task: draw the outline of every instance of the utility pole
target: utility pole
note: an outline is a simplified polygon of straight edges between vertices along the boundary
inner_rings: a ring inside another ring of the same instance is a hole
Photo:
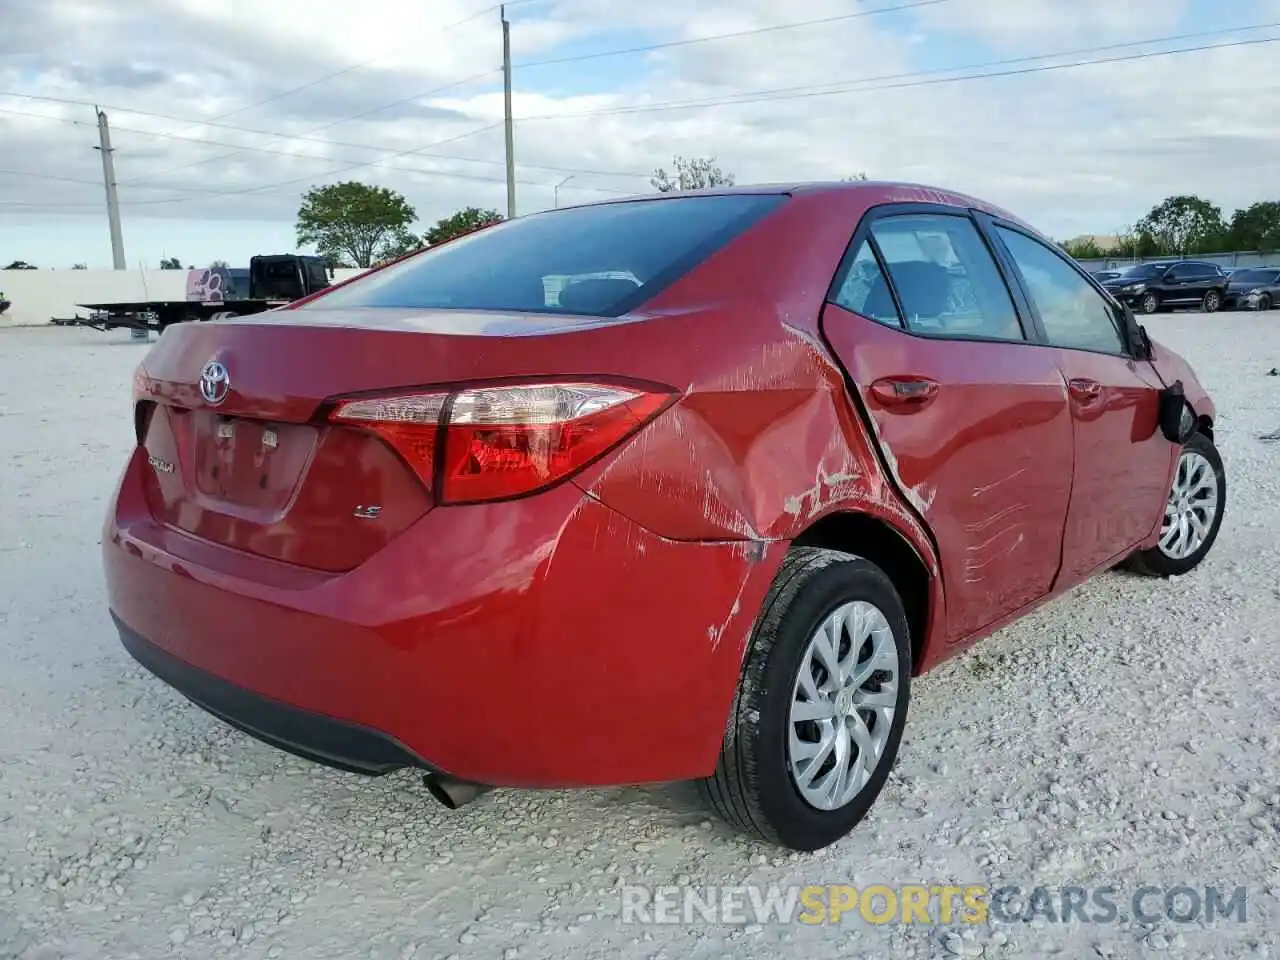
[[[114,270],[127,270],[124,250],[117,187],[107,114],[95,107],[97,116],[100,141],[99,150],[101,154],[107,203]]]
[[[500,12],[503,40],[503,62],[505,109],[505,141],[507,188],[507,219],[514,219],[516,215],[515,174],[512,98],[512,72],[510,42],[510,24],[505,15],[505,5],[501,5]]]

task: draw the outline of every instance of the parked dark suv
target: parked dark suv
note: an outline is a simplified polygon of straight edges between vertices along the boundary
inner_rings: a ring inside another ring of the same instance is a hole
[[[1151,314],[1163,309],[1198,306],[1205,312],[1214,312],[1222,306],[1228,278],[1217,265],[1205,261],[1183,260],[1184,261],[1140,264],[1131,268],[1120,276],[1104,282],[1103,286],[1117,299],[1146,314]]]

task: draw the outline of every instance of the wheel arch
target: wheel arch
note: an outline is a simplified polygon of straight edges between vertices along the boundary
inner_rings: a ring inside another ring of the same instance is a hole
[[[803,530],[792,542],[793,546],[823,547],[858,556],[880,567],[893,583],[902,599],[911,635],[913,673],[919,674],[936,612],[934,579],[929,566],[905,534],[883,519],[861,511],[841,510],[824,515]]]

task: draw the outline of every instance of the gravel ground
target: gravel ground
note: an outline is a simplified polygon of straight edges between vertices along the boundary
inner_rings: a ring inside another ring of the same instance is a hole
[[[918,682],[899,767],[869,819],[848,839],[817,855],[790,855],[744,841],[707,816],[687,785],[578,792],[496,792],[456,814],[437,806],[409,773],[371,781],[298,761],[227,728],[146,674],[122,651],[106,616],[97,543],[106,502],[131,441],[127,394],[131,370],[144,349],[122,333],[45,329],[0,330],[0,461],[5,463],[0,525],[0,957],[621,958],[971,956],[1005,957],[1280,956],[1280,663],[1275,627],[1280,618],[1280,446],[1257,438],[1280,427],[1280,380],[1264,374],[1280,363],[1280,314],[1155,317],[1148,327],[1194,363],[1219,405],[1218,436],[1230,474],[1228,513],[1215,551],[1196,574],[1168,583],[1109,573],[1013,626]],[[999,922],[979,926],[746,924],[646,925],[620,922],[622,884],[987,884],[1115,886],[1122,916],[1114,923]],[[1145,925],[1124,916],[1129,895],[1145,884],[1248,889],[1246,920]]]

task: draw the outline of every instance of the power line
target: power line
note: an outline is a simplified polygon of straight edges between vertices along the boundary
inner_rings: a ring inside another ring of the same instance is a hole
[[[841,85],[830,85],[832,89],[802,88],[808,92],[786,93],[786,89],[725,97],[685,101],[677,101],[567,113],[538,115],[520,118],[521,122],[541,121],[687,109],[709,106],[726,106],[890,90],[1041,73],[1097,65],[1135,61],[1209,50],[1228,49],[1269,43],[1280,40],[1279,36],[1200,45],[1134,54],[1007,70],[970,74],[961,76],[911,80],[905,82],[864,85],[877,78],[848,81]],[[1226,32],[1280,27],[1280,22],[1230,30]],[[949,69],[955,70],[994,66],[1002,61],[995,61],[990,63]],[[933,70],[897,75],[905,78],[916,77],[939,71]],[[1053,54],[1034,59],[1043,59],[1064,54]],[[1154,40],[1146,43],[1162,42]]]
[[[933,74],[985,68],[1207,36],[1280,27],[1280,23],[1267,23],[1120,43],[1071,51],[994,61],[957,67],[943,68],[845,81],[837,84],[767,90],[722,97],[613,108],[566,114],[552,114],[530,117],[524,120],[548,120],[750,103],[755,103],[960,82],[968,80],[1022,75],[1110,63],[1132,61],[1216,49],[1224,49],[1274,42],[1280,37],[1243,39],[1227,43],[1199,45],[1113,57],[1107,57],[942,78],[916,79]],[[401,166],[389,166],[386,161],[413,154],[434,157],[422,152],[433,147],[474,136],[500,126],[499,122],[418,148],[392,152],[389,156],[351,163],[330,171],[272,184],[230,191],[188,191],[211,196],[257,193],[309,179],[322,178],[350,170],[370,166],[431,175],[501,182],[497,179]],[[261,147],[238,145],[149,131],[116,128],[120,131],[154,138],[184,141],[205,145],[234,147],[236,151],[258,152],[307,159],[321,160],[329,158]],[[316,142],[325,145],[377,150],[385,154],[389,149],[331,141],[300,135],[279,134],[220,124],[208,123],[238,131],[284,139]],[[526,165],[530,168],[604,176],[640,177],[646,174],[583,170],[574,168]],[[33,100],[87,106],[85,101],[7,92],[3,95]],[[1,113],[82,125],[74,119],[0,109]],[[434,154],[438,160],[499,164],[503,162]],[[111,108],[144,116],[176,120],[183,119],[160,114]],[[165,201],[137,201],[132,204],[182,202],[181,197]],[[185,188],[143,187],[181,192]],[[793,24],[746,33],[788,28]],[[520,181],[529,185],[549,186],[532,181]],[[691,41],[674,41],[675,46]],[[604,193],[622,191],[595,190]],[[902,80],[909,82],[880,82]]]
[[[320,174],[313,174],[296,179],[301,180],[332,175],[337,172],[369,166],[385,167],[389,169],[465,179],[496,180],[496,179],[432,169],[392,166],[386,162],[399,157],[413,155],[425,150],[478,134],[502,125],[500,121],[477,130],[473,130],[417,148],[410,148],[393,153],[388,156],[365,161],[352,162],[336,171]],[[208,145],[237,146],[220,142],[121,127],[116,127],[115,131],[162,139],[171,139]],[[264,147],[246,146],[240,148],[248,151],[308,160],[337,160],[341,159],[277,150]],[[53,117],[0,108],[0,113],[86,126],[86,122],[64,117]],[[174,189],[167,187],[143,187],[147,189]],[[528,181],[530,185],[546,185]]]
[[[611,57],[707,43],[823,25],[951,2],[951,0],[913,0],[892,6],[714,35],[528,62],[515,64],[513,68],[522,69]],[[489,76],[492,71],[394,101],[361,113],[328,123],[301,135],[291,135],[234,126],[218,122],[224,118],[270,103],[366,66],[380,58],[374,57],[334,72],[251,105],[202,121],[117,106],[110,107],[113,111],[192,124],[192,129],[210,126],[284,139],[295,139],[333,145],[343,145],[336,142],[311,137],[307,134],[338,125]],[[23,94],[13,91],[2,91],[3,95],[85,106],[92,105],[83,101]],[[504,4],[495,4],[441,29],[452,29],[499,9]],[[649,176],[646,174],[610,173],[562,168],[557,171],[596,175]],[[161,172],[157,176],[223,159],[233,154],[227,154]],[[535,0],[510,0],[505,6],[515,6]]]
[[[941,73],[990,68],[1066,56],[1072,56],[1181,40],[1278,27],[1280,23],[1267,23],[1172,35],[1144,40],[1111,44],[1054,53],[1005,59],[951,67],[859,78],[830,84],[769,89],[719,97],[663,102],[654,104],[623,106],[570,113],[536,115],[521,119],[525,121],[540,121],[569,118],[687,109],[702,106],[719,106],[831,95],[926,84],[889,84],[882,86],[865,87],[861,85],[883,81],[908,80]],[[1166,51],[1155,51],[1129,57],[1106,58],[1075,63],[1047,65],[1035,70],[1014,71],[945,78],[931,83],[958,82],[963,80],[1065,69],[1101,63],[1115,62],[1232,46],[1231,43],[1190,47]],[[386,153],[391,149],[314,137],[307,134],[290,134],[241,127],[207,120],[201,124],[234,131],[284,140],[291,140]],[[815,24],[833,19],[847,19],[851,14],[842,17],[803,22],[690,40],[591,54],[583,57],[608,56],[627,52],[654,49],[664,46],[703,42],[748,34]],[[310,156],[280,151],[268,151],[264,148],[222,143],[177,135],[117,128],[127,132],[200,144],[234,147],[236,151],[276,152],[288,156]],[[523,164],[526,168],[597,176],[648,177],[640,172],[591,170],[579,168]],[[2,91],[0,95],[33,100],[90,107],[87,101],[27,94],[14,91]],[[148,111],[140,111],[112,105],[111,110],[152,118],[184,122],[189,119]],[[497,160],[457,156],[422,154],[432,159],[491,164],[502,164]],[[426,92],[366,111],[364,115],[431,94]],[[864,11],[857,16],[886,11],[888,7],[873,11]],[[471,136],[493,128],[482,127]],[[470,82],[474,77],[448,86]],[[136,183],[139,177],[125,183]],[[851,89],[851,85],[858,85],[858,90]],[[1253,42],[1271,42],[1267,39]],[[199,161],[196,165],[212,161]],[[944,0],[927,0],[932,3]]]
[[[204,125],[236,132],[268,137],[273,139],[294,140],[326,146],[375,151],[381,153],[393,153],[393,148],[312,137],[305,134],[289,134],[241,127],[229,124],[208,122]],[[241,150],[316,159],[324,159],[313,155],[273,150],[267,148],[235,144],[176,134],[141,130],[112,126],[116,131],[201,145],[229,147]],[[561,173],[572,173],[584,175],[633,178],[648,177],[649,174],[627,171],[608,171],[521,163],[522,167]],[[89,101],[24,93],[16,91],[0,91],[0,96],[72,106],[94,106]],[[415,152],[426,158],[451,161],[502,165],[505,161],[440,154],[429,154],[424,152],[436,144],[430,144]],[[141,111],[119,106],[101,105],[106,109],[119,113],[133,114],[147,118],[184,122],[188,119],[149,111]],[[55,117],[0,108],[0,113],[79,125],[84,122],[67,117]],[[471,131],[463,136],[440,142],[446,143],[474,136],[501,125],[501,121]]]
[[[977,70],[1101,52],[1280,27],[1280,23],[1267,23],[1177,34],[1070,50],[952,66],[871,76],[834,82],[744,92],[740,94],[610,108],[569,114],[552,114],[521,118],[527,120],[539,120],[575,116],[588,116],[683,109],[707,105],[714,106],[742,103],[768,102],[775,99],[792,99],[785,94],[821,95],[852,92],[852,85],[907,79],[968,70]],[[950,79],[957,81],[972,78],[965,76]],[[1185,52],[1176,50],[1162,53]]]
[[[898,5],[802,21],[785,23],[715,35],[662,42],[646,45],[519,63],[514,64],[514,69],[525,69],[640,53],[726,40],[828,24],[946,3],[952,0],[915,0]]]
[[[308,179],[323,179],[325,175],[313,175],[284,182],[227,191],[173,186],[134,186],[135,190],[183,193],[195,196],[221,196],[239,193],[251,193],[262,196],[296,197],[296,193],[266,193],[270,188]],[[29,178],[48,181],[99,186],[96,181],[24,170],[0,169],[0,175]],[[165,199],[130,201],[127,205],[146,205],[185,202],[186,198],[169,198]],[[471,179],[486,182],[499,183],[505,181],[495,177],[468,176],[464,174],[454,176],[464,179]],[[95,204],[69,203],[31,203],[32,206],[98,206]],[[404,172],[436,174],[436,171],[397,167],[396,169]],[[526,185],[550,187],[554,185],[535,181],[520,181]],[[449,173],[440,176],[450,177]]]
[[[379,55],[351,65],[242,107],[215,116],[207,121],[191,121],[191,125],[182,133],[190,133],[204,126],[272,103],[363,68],[381,59]],[[306,132],[311,133],[326,129],[417,99],[470,83],[491,74],[494,70],[460,81],[453,82],[340,120],[325,124]],[[232,151],[190,164],[167,169],[151,176],[162,177],[174,172],[219,161],[237,155],[240,151]],[[503,4],[493,4],[458,21],[439,28],[442,33],[471,22],[500,8]],[[511,6],[527,3],[534,0],[511,0]]]
[[[251,130],[222,125],[228,129],[237,129],[246,132],[259,133],[283,140],[309,138],[309,135],[357,119],[424,97],[469,84],[477,80],[497,73],[497,69],[457,81],[359,113],[328,122],[317,127],[309,129],[300,135],[292,135],[275,132]],[[157,179],[174,172],[183,171],[234,157],[245,151],[245,148],[239,147],[234,150],[190,163],[169,168],[146,176]],[[120,182],[125,185],[138,182],[143,176]],[[315,142],[328,142],[321,139]]]
[[[336,174],[369,165],[382,166],[402,172],[496,183],[505,182],[505,178],[491,177],[453,173],[414,167],[388,166],[382,159],[348,164],[335,169],[256,186],[224,190],[213,190],[164,186],[141,186],[134,189],[187,193],[197,197],[214,197],[251,195],[297,196],[283,193],[270,194],[266,191],[306,181],[322,180]],[[46,180],[97,185],[94,181],[83,180],[31,171],[0,169],[0,173]],[[148,206],[190,202],[191,196],[161,199],[126,201],[123,206]],[[98,204],[48,203],[30,203],[18,201],[1,204],[7,206],[62,207],[96,207]],[[581,187],[585,191],[621,195],[628,192],[596,187]],[[524,185],[550,188],[555,185],[537,181],[519,180]],[[402,151],[404,155],[412,154],[412,150]],[[323,159],[315,156],[306,159]],[[263,150],[274,154],[278,151]]]
[[[381,59],[383,55],[378,55],[348,66],[250,104],[210,118],[215,121],[228,118],[286,98],[302,91],[313,88],[329,81],[363,68]],[[445,32],[466,24],[499,9],[502,4],[493,4],[458,21],[439,28],[439,32]],[[507,6],[515,6],[533,2],[533,0],[509,0]],[[195,122],[197,130],[204,122]]]

